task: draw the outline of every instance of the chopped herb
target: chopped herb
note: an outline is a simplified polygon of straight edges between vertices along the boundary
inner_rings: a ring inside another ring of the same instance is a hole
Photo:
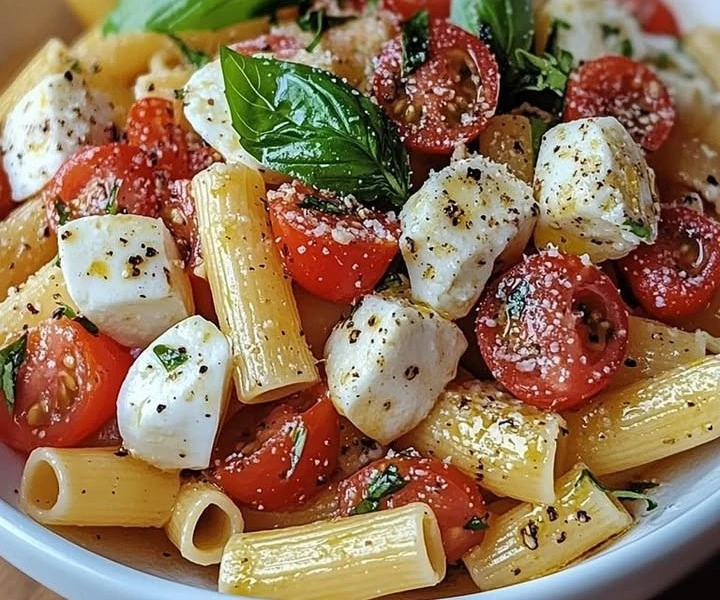
[[[59,219],[59,223],[61,226],[64,225],[71,220],[70,211],[68,207],[62,200],[59,196],[55,199],[54,203]]]
[[[379,509],[381,500],[386,497],[395,493],[406,486],[407,482],[400,474],[396,465],[390,464],[383,472],[377,473],[367,487],[366,496],[356,507],[352,509],[351,514],[363,514],[377,511]]]
[[[299,205],[300,208],[306,209],[317,210],[326,213],[336,215],[343,215],[349,212],[346,206],[342,204],[329,199],[324,199],[314,196],[308,195],[303,199]]]
[[[186,348],[182,347],[176,348],[161,344],[153,347],[153,352],[157,357],[167,372],[171,373],[190,359]]]
[[[658,483],[650,481],[631,481],[626,485],[626,489],[633,492],[640,494],[650,489],[653,489],[659,487]]]
[[[537,159],[542,141],[543,137],[548,130],[552,128],[552,123],[538,117],[529,116],[531,128],[532,138],[533,144],[533,148],[535,159]]]
[[[25,333],[21,338],[6,347],[0,351],[0,389],[4,396],[8,411],[12,414],[14,409],[15,401],[15,390],[19,368],[25,360],[28,333]]]
[[[582,480],[586,478],[590,480],[593,484],[601,490],[613,496],[619,500],[643,501],[647,503],[647,510],[650,511],[657,509],[658,504],[645,494],[638,491],[630,490],[611,490],[607,488],[587,469],[583,469],[579,478],[575,485],[579,485]]]
[[[176,100],[180,100],[180,101],[184,100],[185,95],[185,91],[184,88],[173,89],[173,95]]]
[[[199,50],[197,50],[191,47],[182,39],[176,35],[168,34],[168,35],[178,47],[189,64],[197,68],[200,68],[210,62],[210,57],[205,53]]]
[[[292,432],[292,439],[293,443],[291,455],[291,461],[290,468],[286,477],[287,478],[292,474],[299,463],[303,453],[307,438],[307,429],[302,422],[295,426]]]
[[[429,14],[426,9],[417,13],[403,25],[402,40],[402,76],[406,78],[427,62],[429,56],[430,46],[430,35]]]
[[[652,236],[652,232],[651,228],[647,226],[644,222],[637,220],[627,219],[623,224],[623,226],[630,230],[631,233],[640,238],[645,240],[649,240]]]
[[[488,529],[488,525],[486,521],[487,515],[482,518],[477,516],[473,516],[464,526],[464,529],[473,531],[484,530]]]
[[[52,317],[58,319],[65,317],[78,323],[90,333],[95,336],[99,335],[99,328],[88,318],[78,313],[66,304],[58,303],[59,307],[53,312]]]
[[[603,23],[601,25],[603,38],[606,39],[612,36],[620,35],[621,31],[619,27]]]
[[[512,291],[507,298],[505,303],[508,319],[520,319],[526,307],[528,294],[530,293],[530,284],[523,279]]]
[[[330,16],[324,9],[310,10],[301,15],[297,22],[300,29],[306,32],[314,33],[315,37],[305,50],[312,53],[320,43],[324,32],[331,28],[345,24],[354,18],[349,16]]]
[[[117,200],[120,187],[121,183],[116,181],[113,186],[110,193],[108,203],[105,210],[106,214],[111,215],[116,215],[118,212],[118,204]]]
[[[623,56],[628,57],[632,57],[634,53],[634,48],[631,40],[626,38],[621,41],[620,46],[620,52]]]

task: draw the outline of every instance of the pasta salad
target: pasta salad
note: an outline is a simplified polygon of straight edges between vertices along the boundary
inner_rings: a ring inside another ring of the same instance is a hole
[[[19,494],[22,510],[45,526],[161,528],[185,560],[218,571],[219,592],[256,598],[333,599],[444,597],[447,582],[466,576],[473,590],[493,590],[558,572],[617,538],[658,507],[653,490],[664,481],[637,479],[637,469],[718,439],[720,431],[720,72],[716,64],[720,32],[705,28],[684,35],[663,0],[126,0],[102,2],[70,0],[88,30],[71,44],[50,39],[0,95],[0,442],[27,457]]]

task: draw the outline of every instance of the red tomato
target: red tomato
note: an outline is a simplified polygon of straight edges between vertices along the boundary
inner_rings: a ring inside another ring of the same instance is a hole
[[[681,33],[676,17],[666,4],[661,0],[620,0],[621,4],[625,5],[636,17],[646,32],[656,34],[662,34],[680,37]]]
[[[206,279],[197,276],[190,271],[189,276],[192,289],[196,313],[202,316],[206,319],[217,324],[218,320],[209,283]]]
[[[4,219],[11,211],[16,206],[12,199],[12,195],[10,185],[6,174],[0,161],[0,220]]]
[[[450,0],[382,0],[382,7],[397,14],[404,19],[411,19],[418,11],[427,10],[431,18],[446,19],[450,16]]]
[[[720,291],[720,223],[702,214],[685,207],[663,208],[657,242],[651,246],[643,245],[619,263],[623,274],[636,298],[649,314],[660,319],[690,316],[703,310]]]
[[[623,124],[635,140],[645,149],[651,151],[659,149],[667,139],[673,127],[676,116],[675,104],[666,86],[648,67],[632,59],[621,56],[608,56],[585,63],[570,76],[566,98],[564,120],[569,121],[590,117],[614,116]]]
[[[114,416],[96,432],[82,442],[77,446],[90,448],[99,447],[117,447],[121,445],[122,441],[116,416]]]
[[[496,111],[499,91],[499,73],[497,64],[489,48],[475,36],[443,20],[432,19],[430,33],[430,49],[428,61],[407,77],[402,76],[403,51],[401,37],[397,37],[386,44],[379,58],[373,83],[374,96],[397,126],[404,142],[409,148],[423,152],[439,154],[450,154],[458,144],[469,142],[478,137]]]
[[[350,212],[341,201],[312,191],[297,183],[282,185],[278,190],[268,192],[269,211],[274,234],[281,250],[288,273],[297,284],[316,296],[339,303],[347,303],[373,289],[381,279],[398,251],[399,223],[393,216],[363,208]],[[327,205],[340,214],[333,214],[313,207]]]
[[[37,447],[70,447],[78,445],[106,424],[115,414],[117,397],[121,385],[132,363],[132,358],[129,351],[107,336],[91,334],[78,322],[63,317],[58,320],[52,319],[42,323],[28,333],[24,363],[20,367],[15,388],[15,401],[12,413],[6,411],[4,399],[0,405],[0,439],[16,449],[28,452]]]
[[[205,143],[200,139],[191,139],[189,147],[189,168],[192,176],[204,170],[213,164],[222,160],[222,156],[211,147]]]
[[[60,221],[59,210],[69,219],[92,215],[102,215],[111,211],[157,217],[166,192],[162,183],[155,174],[152,162],[143,150],[120,143],[116,143],[95,147],[90,147],[79,150],[61,168],[43,194],[50,223],[56,229]],[[114,195],[116,208],[111,207]]]
[[[480,544],[484,535],[484,521],[487,514],[484,500],[475,482],[455,468],[441,461],[400,455],[395,457],[382,459],[369,465],[341,483],[339,489],[340,511],[344,516],[406,505],[415,502],[427,504],[433,511],[438,521],[448,562],[456,562],[470,549]],[[377,487],[391,488],[387,494],[378,493]]]
[[[304,49],[303,45],[297,37],[284,34],[265,34],[253,39],[236,43],[231,46],[232,49],[240,54],[251,56],[258,54],[269,54],[280,60],[285,60],[293,58],[299,51]]]
[[[628,314],[617,289],[609,278],[594,266],[584,263],[580,258],[552,253],[543,253],[529,257],[510,270],[487,290],[479,305],[476,324],[478,343],[484,359],[496,379],[520,399],[539,408],[561,410],[575,407],[607,386],[624,358],[628,342]]]
[[[336,468],[340,442],[339,417],[327,395],[325,386],[307,392],[318,400],[305,412],[300,412],[291,404],[278,405],[266,418],[257,432],[254,442],[248,443],[237,432],[226,427],[220,442],[220,447],[210,476],[232,497],[241,504],[247,504],[261,510],[279,510],[302,504],[316,493]]]
[[[160,216],[174,238],[187,268],[193,268],[201,262],[200,253],[200,243],[197,229],[195,203],[191,189],[191,182],[188,178],[169,182],[169,195],[160,212]]]

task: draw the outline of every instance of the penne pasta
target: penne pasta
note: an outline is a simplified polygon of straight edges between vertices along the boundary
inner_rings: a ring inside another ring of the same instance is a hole
[[[442,581],[446,571],[446,561],[436,517],[424,504],[411,504],[400,508],[280,530],[236,535],[228,542],[220,569],[219,591],[223,593],[282,599],[291,597],[297,600],[328,600],[342,597],[348,600],[364,600],[397,592],[432,586]]]
[[[566,414],[570,434],[567,439],[569,461],[581,457],[597,475],[612,473],[646,464],[703,444],[720,437],[720,357],[712,357],[688,366],[681,366],[649,380],[644,380],[619,389],[603,393],[578,411]]]
[[[557,496],[550,504],[523,504],[493,519],[481,545],[464,555],[463,560],[477,586],[483,591],[520,583],[557,571],[607,540],[625,531],[632,523],[632,517],[619,502],[596,484],[583,464],[578,464],[556,483]]]
[[[477,480],[479,484],[498,495],[534,502],[550,502],[554,497],[553,481],[558,437],[565,423],[562,417],[555,413],[541,411],[516,400],[493,384],[474,381],[461,384],[454,384],[441,395],[428,417],[415,429],[399,440],[402,447],[413,447],[421,453],[443,460],[449,459],[455,467]]]
[[[499,115],[490,119],[486,128],[479,139],[479,152],[493,161],[507,165],[513,175],[532,185],[534,174],[535,155],[534,157],[532,127],[528,118],[520,115]]]
[[[122,452],[115,452],[111,449],[73,449],[39,448],[30,455],[24,469],[20,491],[20,505],[27,514],[40,523],[51,525],[140,527],[162,527],[170,517],[180,488],[179,473],[159,470]]]
[[[275,244],[263,201],[265,188],[261,175],[247,166],[216,164],[193,178],[193,192],[197,206],[199,232],[204,254],[206,270],[221,328],[232,342],[235,386],[239,399],[246,403],[271,402],[318,383],[319,377],[314,358],[303,335],[299,316],[289,279],[284,273],[281,257]]]
[[[232,536],[243,531],[244,523],[241,511],[225,493],[211,483],[191,482],[182,486],[169,520],[165,525],[165,530],[170,540],[178,549],[183,557],[193,563],[206,566],[220,563],[226,543]]]
[[[696,60],[700,67],[713,82],[715,86],[720,87],[720,67],[717,61],[717,57],[720,50],[720,31],[714,28],[708,27],[699,27],[693,31],[684,38],[684,47],[692,57]]]

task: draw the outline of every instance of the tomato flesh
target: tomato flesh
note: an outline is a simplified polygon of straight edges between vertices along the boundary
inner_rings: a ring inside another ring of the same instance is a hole
[[[197,226],[195,203],[192,193],[191,180],[183,179],[170,182],[168,199],[161,209],[160,216],[175,240],[187,268],[194,268],[201,262],[199,237]]]
[[[642,246],[620,261],[621,271],[638,301],[649,314],[660,319],[690,316],[702,311],[720,291],[720,223],[700,213],[684,207],[663,208],[657,242],[651,246]]]
[[[12,199],[12,195],[10,185],[6,174],[1,162],[0,160],[0,220],[4,219],[11,211],[15,205]]]
[[[402,19],[411,19],[418,11],[427,10],[431,18],[446,19],[450,16],[450,0],[382,0],[382,8],[398,14]]]
[[[294,57],[298,51],[305,49],[299,39],[295,36],[284,34],[265,34],[256,38],[236,43],[231,46],[232,49],[240,54],[251,56],[258,54],[268,54],[279,60],[288,60]]]
[[[639,21],[643,29],[648,33],[669,35],[680,38],[681,34],[679,24],[674,14],[664,1],[660,0],[620,0],[621,4],[625,5]]]
[[[580,258],[553,253],[543,253],[530,257],[509,271],[487,290],[479,305],[476,323],[476,334],[483,358],[497,380],[523,401],[544,409],[562,410],[575,407],[607,386],[624,359],[628,341],[628,313],[617,289],[609,278],[593,265],[585,264]]]
[[[616,117],[643,148],[651,152],[659,149],[668,138],[676,119],[675,104],[667,88],[652,70],[637,61],[621,56],[608,56],[585,63],[570,76],[566,97],[564,120],[570,121],[584,118],[610,116]]]
[[[397,37],[386,44],[379,58],[373,82],[373,92],[377,101],[397,126],[404,143],[411,149],[433,154],[450,154],[458,144],[470,142],[478,137],[496,111],[499,91],[499,75],[498,66],[490,50],[476,37],[442,19],[432,19],[430,30],[430,48],[428,60],[413,73],[406,77],[402,75],[403,52],[401,37]]]
[[[372,290],[381,279],[398,251],[399,224],[395,216],[362,208],[354,212],[345,211],[345,204],[323,194],[315,193],[298,183],[282,185],[278,190],[268,192],[269,210],[273,232],[282,254],[287,272],[295,282],[309,292],[324,299],[340,303],[349,302]],[[340,214],[334,214],[310,207],[328,205]]]
[[[372,463],[341,483],[338,490],[341,514],[345,516],[374,509],[378,510],[403,506],[415,502],[422,502],[432,509],[440,526],[444,547],[448,562],[456,562],[469,550],[482,542],[484,532],[482,523],[487,514],[484,500],[476,483],[454,467],[437,460],[399,455],[391,458],[384,458]],[[398,481],[401,477],[402,483],[393,487],[394,491],[369,504],[368,500],[372,495],[372,486],[383,474],[391,476],[391,481]]]

